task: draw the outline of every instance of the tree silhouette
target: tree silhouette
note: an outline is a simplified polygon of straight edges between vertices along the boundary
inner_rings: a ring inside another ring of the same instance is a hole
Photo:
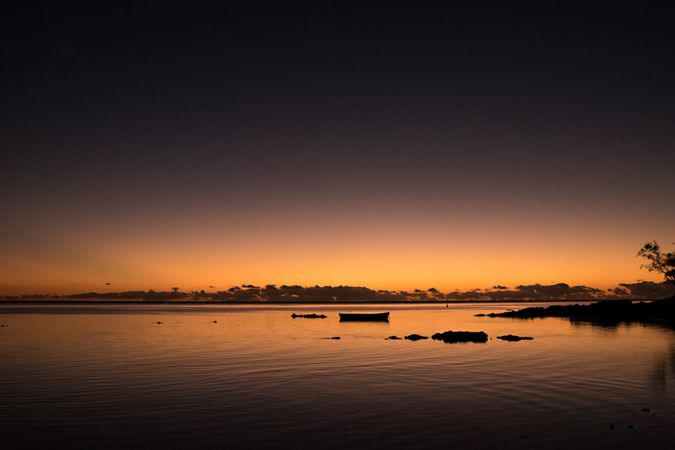
[[[641,265],[641,267],[649,271],[662,273],[664,276],[666,281],[675,284],[675,252],[665,253],[661,251],[661,246],[655,241],[645,243],[636,256],[647,259],[647,263]]]

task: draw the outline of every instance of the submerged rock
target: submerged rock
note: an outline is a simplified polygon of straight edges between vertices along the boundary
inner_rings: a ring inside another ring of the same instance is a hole
[[[417,334],[412,334],[404,337],[406,338],[404,339],[414,341],[428,339],[428,337]]]
[[[296,318],[320,319],[324,319],[328,316],[321,314],[310,313],[312,314],[298,314],[294,313],[290,316],[295,319]]]
[[[524,340],[531,340],[535,339],[533,337],[523,336],[518,336],[510,334],[506,335],[500,336],[497,336],[497,338],[505,341],[514,342]]]
[[[467,342],[484,343],[488,341],[488,336],[485,332],[481,331],[477,332],[467,331],[448,331],[441,333],[435,333],[431,338],[435,340],[440,340],[446,343],[456,343]]]
[[[394,336],[390,336],[386,338],[384,339],[386,340],[401,340],[401,338],[397,336],[393,335]]]
[[[336,336],[332,337],[325,337],[321,339],[332,340],[339,340],[342,338],[339,336]]]
[[[480,314],[475,314],[474,317],[485,317],[488,315],[484,313],[478,313]]]

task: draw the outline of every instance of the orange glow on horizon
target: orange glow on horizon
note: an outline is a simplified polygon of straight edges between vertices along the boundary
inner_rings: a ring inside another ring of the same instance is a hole
[[[640,269],[641,261],[634,255],[643,242],[632,236],[622,236],[615,230],[600,237],[591,230],[575,229],[573,235],[559,227],[533,229],[528,233],[506,224],[497,232],[486,226],[471,226],[448,223],[412,224],[401,221],[397,223],[356,224],[323,222],[296,229],[288,223],[230,234],[222,232],[216,227],[196,227],[190,232],[164,226],[156,231],[113,233],[105,229],[86,232],[62,233],[52,239],[60,243],[48,252],[11,252],[0,255],[0,293],[7,295],[31,293],[71,293],[91,291],[166,290],[177,285],[183,290],[224,290],[234,285],[249,284],[349,285],[391,290],[404,290],[436,288],[444,292],[502,285],[567,283],[571,285],[581,284],[604,289],[639,280],[660,281],[659,276]]]

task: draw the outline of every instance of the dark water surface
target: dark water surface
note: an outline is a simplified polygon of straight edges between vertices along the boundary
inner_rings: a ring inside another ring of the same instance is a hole
[[[489,304],[337,306],[52,305],[0,306],[0,378],[0,433],[3,448],[173,448],[196,447],[227,448],[295,447],[304,448],[389,448],[393,447],[490,449],[495,448],[675,448],[675,331],[665,328],[635,324],[612,327],[573,323],[557,318],[531,320],[476,318],[473,314],[521,308],[527,305]],[[429,334],[448,330],[485,331],[491,338],[509,333],[536,337],[533,341],[509,342],[493,339],[484,344],[447,344],[437,341],[384,341],[388,335]],[[339,323],[337,313],[353,310],[391,311],[390,323]],[[328,319],[290,319],[291,312],[328,314]],[[320,339],[340,335],[342,340]]]

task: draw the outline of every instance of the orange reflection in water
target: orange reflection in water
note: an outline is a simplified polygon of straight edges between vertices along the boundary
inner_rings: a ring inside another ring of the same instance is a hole
[[[379,445],[392,446],[414,439],[421,446],[433,446],[451,439],[465,448],[493,448],[510,435],[517,444],[524,433],[534,448],[566,448],[576,442],[627,448],[642,442],[660,448],[673,440],[672,421],[675,417],[675,367],[669,369],[675,335],[672,330],[637,325],[608,327],[572,323],[563,319],[514,320],[474,317],[476,313],[518,308],[523,304],[454,304],[447,308],[440,305],[305,305],[301,306],[71,305],[3,306],[0,315],[1,356],[0,389],[4,426],[29,447],[40,437],[83,446],[100,442],[103,435],[110,446],[156,444],[182,447],[195,440],[211,445],[260,446],[273,441],[290,445],[309,436],[341,447],[362,444],[375,434]],[[447,344],[429,339],[415,342],[384,340],[389,335],[430,334],[445,331],[485,331],[492,339],[483,344]],[[339,311],[391,311],[389,323],[340,323]],[[535,340],[514,343],[493,339],[502,334],[533,336]],[[291,312],[326,313],[327,319],[291,319]],[[639,411],[645,407],[658,412],[656,416]],[[628,423],[642,433],[626,433]],[[340,335],[340,340],[321,339]]]

